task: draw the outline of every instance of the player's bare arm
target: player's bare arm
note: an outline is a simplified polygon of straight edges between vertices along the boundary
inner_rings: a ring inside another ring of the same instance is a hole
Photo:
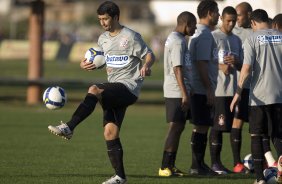
[[[174,67],[173,68],[173,69],[176,79],[181,91],[182,95],[182,109],[183,111],[187,111],[187,110],[189,106],[189,97],[185,86],[183,77],[182,66],[176,66]]]
[[[235,105],[239,102],[242,90],[245,83],[248,77],[250,72],[251,66],[247,64],[243,64],[238,83],[237,89],[230,106],[231,113],[233,110]]]
[[[215,94],[214,94],[211,83],[210,82],[208,74],[208,62],[206,61],[197,61],[196,64],[196,66],[200,76],[202,82],[207,91],[207,104],[209,105],[213,105],[214,103]]]
[[[155,59],[155,57],[153,53],[150,52],[146,54],[145,58],[145,62],[142,67],[140,71],[140,73],[142,77],[149,76],[151,75],[151,67],[154,63]]]

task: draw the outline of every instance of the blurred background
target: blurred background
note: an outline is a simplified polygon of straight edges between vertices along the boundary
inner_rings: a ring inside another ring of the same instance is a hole
[[[52,85],[60,85],[67,88],[72,87],[87,90],[86,86],[96,81],[104,81],[106,78],[104,69],[92,73],[86,72],[82,72],[79,67],[78,63],[83,57],[86,50],[90,47],[95,45],[99,36],[103,31],[99,24],[96,13],[96,9],[102,1],[98,0],[41,0],[45,3],[44,16],[43,33],[42,37],[43,51],[42,61],[43,65],[42,74],[39,76],[41,88]],[[25,88],[30,84],[28,78],[28,61],[33,51],[30,51],[29,32],[29,20],[31,13],[31,2],[37,0],[0,0],[0,66],[1,70],[0,75],[0,100],[11,100],[20,95],[19,99],[25,99]],[[189,11],[197,15],[196,10],[200,0],[115,0],[121,10],[120,22],[125,25],[141,34],[146,42],[152,49],[156,56],[157,60],[153,70],[153,76],[147,79],[144,88],[153,91],[159,91],[156,95],[152,95],[152,99],[162,98],[161,89],[162,91],[163,68],[162,63],[164,42],[169,32],[173,30],[176,22],[176,18],[179,13],[183,11]],[[282,12],[282,0],[245,0],[252,5],[253,9],[261,8],[266,10],[271,19],[277,14]],[[226,5],[235,7],[241,0],[217,0],[220,13]],[[16,87],[24,87],[21,93],[14,93]]]

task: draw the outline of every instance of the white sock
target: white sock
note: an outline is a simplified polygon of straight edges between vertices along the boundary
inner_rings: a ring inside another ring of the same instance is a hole
[[[264,155],[266,159],[267,163],[269,167],[274,165],[275,161],[275,160],[271,152],[272,151],[269,151],[264,154]]]

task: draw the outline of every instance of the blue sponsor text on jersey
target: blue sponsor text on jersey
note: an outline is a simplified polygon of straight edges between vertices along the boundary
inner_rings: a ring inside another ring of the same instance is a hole
[[[127,55],[106,55],[105,61],[106,59],[107,66],[114,67],[118,67],[116,68],[126,66],[129,62],[129,56]]]
[[[257,41],[258,40],[260,44],[275,43],[282,43],[282,35],[258,35],[257,37]]]

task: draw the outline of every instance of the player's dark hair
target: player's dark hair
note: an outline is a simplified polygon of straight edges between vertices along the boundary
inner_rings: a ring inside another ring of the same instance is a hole
[[[97,10],[97,14],[100,15],[108,14],[110,17],[114,18],[116,15],[119,19],[120,14],[120,10],[118,6],[118,5],[111,1],[106,1],[100,5]]]
[[[269,20],[268,15],[266,11],[262,9],[258,9],[254,10],[251,14],[250,19],[251,20],[261,23],[262,22],[266,22],[267,24]]]
[[[241,6],[248,12],[252,12],[253,10],[251,5],[247,2],[243,2],[239,4],[235,7]]]
[[[185,24],[189,25],[194,22],[196,22],[196,17],[191,13],[187,11],[183,11],[185,12],[180,13],[177,18],[177,25],[182,25],[184,24],[187,25]]]
[[[224,14],[233,15],[237,15],[237,13],[235,9],[236,8],[230,7],[232,6],[228,6],[224,8],[222,12],[222,16],[226,15]]]
[[[216,2],[213,0],[204,0],[200,2],[197,8],[197,13],[200,19],[203,18],[207,17],[209,11],[211,12],[215,12],[218,5],[217,2]]]
[[[281,14],[277,14],[273,19],[272,24],[275,24],[279,27],[277,28],[282,28],[282,14],[280,13]]]

